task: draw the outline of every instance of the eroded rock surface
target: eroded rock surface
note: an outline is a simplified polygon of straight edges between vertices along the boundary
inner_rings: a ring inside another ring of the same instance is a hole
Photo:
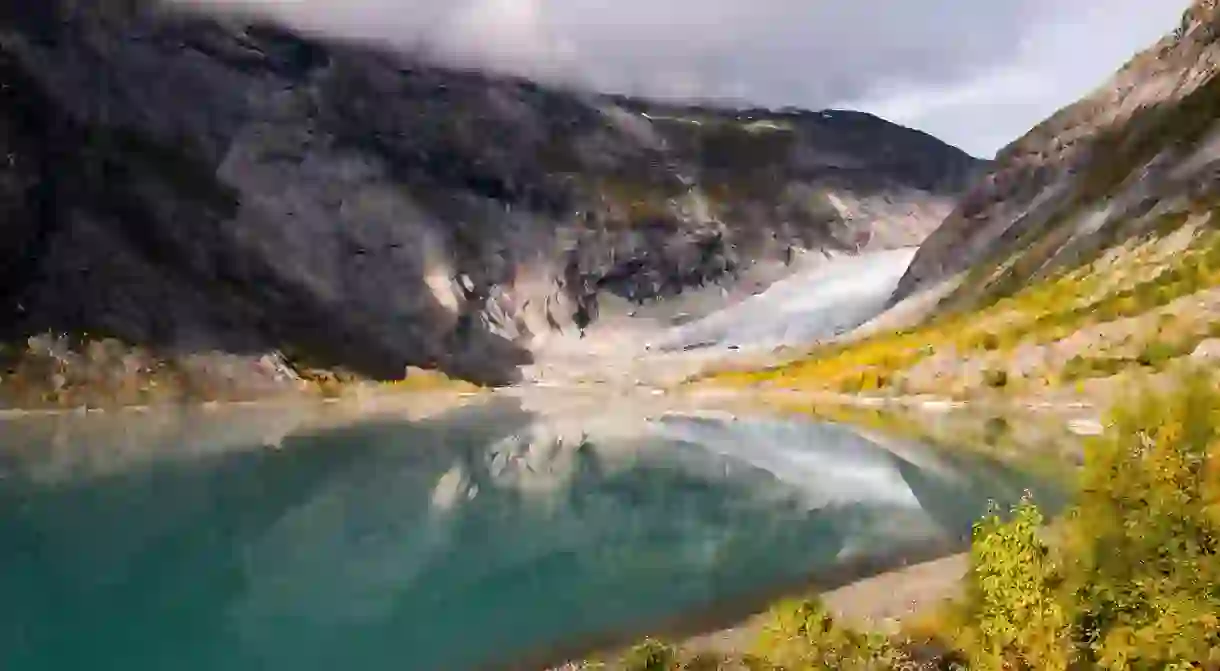
[[[916,243],[942,220],[982,163],[932,138],[861,113],[682,108],[544,88],[529,82],[446,70],[371,48],[310,40],[271,26],[177,14],[143,1],[6,3],[0,11],[0,144],[7,158],[0,167],[0,335],[10,343],[47,331],[85,337],[110,336],[172,356],[211,351],[258,358],[274,350],[313,366],[342,367],[371,378],[398,378],[406,365],[433,367],[482,382],[512,382],[538,334],[582,326],[598,318],[598,295],[614,294],[641,303],[729,277],[754,259],[783,259],[796,249],[877,250]]]

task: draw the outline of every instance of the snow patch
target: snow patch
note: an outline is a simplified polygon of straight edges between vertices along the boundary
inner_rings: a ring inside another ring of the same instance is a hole
[[[661,349],[674,350],[704,347],[731,347],[760,350],[805,345],[844,333],[864,323],[883,311],[889,298],[915,255],[914,247],[836,258],[813,269],[778,282],[759,295],[692,323],[670,330],[658,344]]]

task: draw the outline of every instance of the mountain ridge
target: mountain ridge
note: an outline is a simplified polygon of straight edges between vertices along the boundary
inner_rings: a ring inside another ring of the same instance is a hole
[[[1142,136],[1157,130],[1140,127],[1153,110],[1174,107],[1211,81],[1220,64],[1220,47],[1216,47],[1220,21],[1214,0],[1195,0],[1183,14],[1182,21],[1174,31],[1128,61],[1115,75],[1078,101],[1062,109],[999,151],[987,175],[965,193],[960,204],[924,245],[895,294],[894,304],[991,258],[995,264],[1021,250],[1014,240],[1038,236],[1037,229],[1054,227],[1053,219],[1113,196],[1123,179],[1156,157],[1122,155],[1134,142],[1122,135]],[[1105,174],[1105,162],[1116,162],[1121,175]],[[1066,256],[1049,265],[1071,265]]]
[[[943,218],[982,163],[926,136],[879,120],[844,125],[815,113],[749,122],[721,110],[652,119],[601,96],[578,95],[521,80],[439,68],[373,46],[319,41],[267,23],[165,11],[142,0],[96,3],[53,0],[30,10],[0,11],[0,66],[16,105],[0,113],[0,143],[11,158],[0,181],[9,208],[4,256],[1,314],[9,361],[34,353],[41,363],[7,379],[36,378],[62,400],[80,383],[60,369],[81,367],[77,354],[92,340],[113,341],[93,367],[109,389],[171,360],[175,387],[246,387],[293,377],[287,371],[339,370],[370,379],[399,379],[407,366],[423,366],[492,385],[514,382],[541,334],[579,329],[597,319],[600,295],[649,302],[731,277],[754,262],[784,262],[796,250],[887,248],[917,243]],[[28,339],[44,332],[68,338],[54,347]],[[926,149],[912,161],[900,148],[908,142]],[[115,341],[144,352],[128,361]],[[638,102],[663,115],[670,107]]]
[[[894,396],[935,396],[962,399],[1105,407],[1135,384],[1172,388],[1180,373],[1213,366],[1220,348],[1220,90],[1220,10],[1214,0],[1199,0],[1189,6],[1176,30],[1130,60],[1116,75],[1078,102],[1068,106],[1001,151],[988,173],[967,191],[956,209],[919,249],[884,311],[852,334],[820,343],[768,369],[731,371],[706,376],[723,383]]]

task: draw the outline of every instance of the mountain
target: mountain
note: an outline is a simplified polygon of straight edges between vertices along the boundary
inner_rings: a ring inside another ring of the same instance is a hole
[[[1044,278],[1058,270],[1080,265],[1104,249],[1163,226],[1166,216],[1204,209],[1216,190],[1212,175],[1218,158],[1214,123],[1220,108],[1220,81],[1214,76],[1220,64],[1220,22],[1215,0],[1197,0],[1184,12],[1180,26],[1152,47],[1138,54],[1109,80],[1081,100],[1066,107],[999,152],[987,175],[972,186],[942,226],[924,243],[894,296],[895,303],[926,290],[961,307],[1008,295],[1032,279]],[[986,282],[974,282],[991,271],[999,271]]]
[[[953,213],[920,247],[884,313],[851,335],[767,370],[726,373],[721,380],[789,387],[886,394],[1024,398],[1063,409],[1079,403],[1105,406],[1148,378],[1170,384],[1179,372],[1213,364],[1220,356],[1220,106],[1220,11],[1215,0],[1196,0],[1173,32],[1126,64],[1116,75],[1077,103],[1068,106],[1001,151],[985,176],[968,190]]]
[[[143,0],[9,2],[0,3],[0,145],[8,159],[0,168],[0,338],[16,353],[39,350],[43,363],[26,371],[60,391],[77,383],[68,369],[96,362],[108,384],[169,365],[176,387],[230,385],[312,369],[345,370],[364,378],[399,379],[408,365],[431,367],[484,383],[510,383],[530,356],[531,336],[596,320],[599,294],[654,301],[731,275],[756,260],[785,258],[794,249],[886,248],[916,244],[939,223],[985,164],[928,136],[855,111],[737,110],[671,105],[550,88],[526,81],[451,70],[372,47],[304,37],[273,25],[175,12]]]

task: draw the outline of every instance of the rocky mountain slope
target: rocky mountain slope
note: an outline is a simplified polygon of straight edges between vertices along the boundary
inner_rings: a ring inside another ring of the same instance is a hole
[[[270,25],[176,13],[142,0],[48,0],[37,3],[0,2],[0,143],[7,158],[0,167],[0,339],[21,349],[31,335],[48,332],[72,336],[47,351],[103,337],[143,348],[147,355],[134,360],[97,351],[111,378],[169,359],[207,365],[212,352],[227,354],[225,379],[293,375],[270,352],[283,352],[294,367],[344,368],[367,378],[397,379],[407,365],[433,367],[484,382],[509,382],[530,355],[531,336],[596,320],[599,295],[611,293],[638,301],[660,298],[727,276],[757,259],[783,259],[795,249],[889,248],[917,243],[947,214],[982,163],[928,136],[857,112],[741,111],[655,105],[642,101],[549,89],[529,82],[447,70],[363,46],[306,39]],[[68,355],[53,354],[44,367],[62,388]]]
[[[1026,283],[1095,258],[1097,252],[1160,227],[1171,217],[1207,211],[1216,198],[1215,168],[1220,157],[1220,140],[1215,122],[1220,111],[1220,19],[1215,0],[1196,0],[1184,13],[1180,26],[1155,45],[1131,59],[1112,79],[1075,104],[1065,108],[998,153],[990,172],[968,191],[955,211],[922,247],[894,297],[895,302],[934,288],[924,303],[949,297],[951,306],[971,306],[1012,293]]]
[[[1220,81],[1220,8],[1214,0],[1198,0],[1189,7],[1175,31],[1125,65],[1114,78],[1079,102],[1064,109],[1001,152],[988,175],[967,192],[958,208],[919,250],[884,314],[840,342],[820,346],[770,370],[726,373],[720,380],[796,388],[906,395],[1021,397],[1063,406],[1073,403],[1108,405],[1139,384],[1174,386],[1183,370],[1213,366],[1220,357]]]

